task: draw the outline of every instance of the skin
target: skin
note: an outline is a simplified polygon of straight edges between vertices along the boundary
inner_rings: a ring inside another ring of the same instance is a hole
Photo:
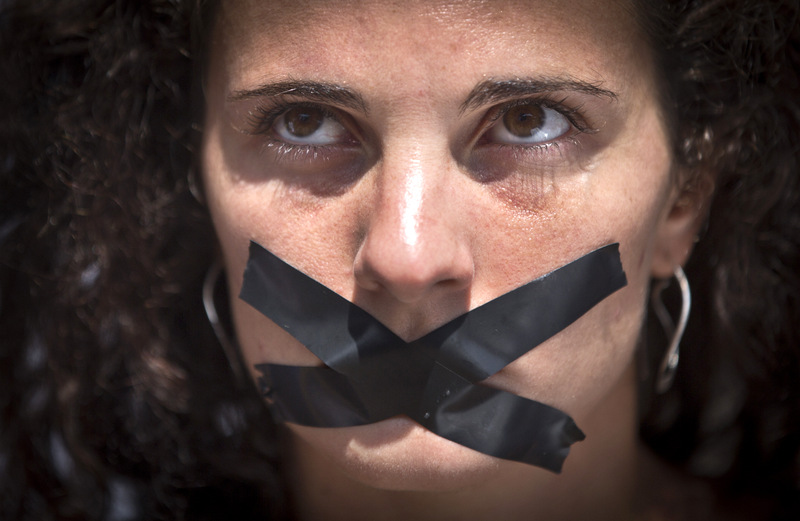
[[[575,323],[483,383],[552,405],[572,415],[588,439],[574,446],[561,475],[486,456],[439,438],[404,417],[357,428],[317,429],[288,425],[288,443],[293,459],[291,485],[296,489],[301,517],[312,519],[355,519],[456,519],[469,518],[624,519],[633,516],[637,457],[634,358],[651,277],[666,277],[687,258],[700,216],[696,198],[682,191],[672,162],[647,47],[626,5],[592,0],[517,2],[265,2],[228,0],[220,8],[213,33],[206,88],[207,109],[202,156],[206,194],[223,253],[237,338],[248,365],[265,362],[311,366],[321,363],[299,343],[237,297],[251,239],[369,312],[406,341],[418,338],[455,317],[608,243],[619,242],[628,285],[598,305]],[[549,104],[573,119],[566,134],[536,145],[503,144],[495,132],[505,103],[528,99]],[[280,144],[285,119],[253,121],[279,103],[313,103],[331,110],[335,140],[320,150]],[[355,94],[357,100],[321,100],[312,95],[271,96],[271,84],[322,82]],[[481,86],[507,80],[526,85],[545,82],[556,90],[534,93],[518,88],[512,95],[464,104]]]

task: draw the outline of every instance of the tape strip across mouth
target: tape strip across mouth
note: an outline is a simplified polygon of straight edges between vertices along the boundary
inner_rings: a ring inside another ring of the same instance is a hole
[[[373,423],[403,414],[444,438],[489,455],[526,463],[559,473],[572,443],[585,438],[570,416],[551,406],[478,384],[574,322],[603,299],[626,285],[617,243],[605,246],[460,316],[415,341],[405,342],[364,310],[288,264],[253,241],[240,297],[299,341],[324,362],[325,367],[303,367],[268,364],[255,365],[262,375],[261,384],[276,420],[318,427],[344,427]]]

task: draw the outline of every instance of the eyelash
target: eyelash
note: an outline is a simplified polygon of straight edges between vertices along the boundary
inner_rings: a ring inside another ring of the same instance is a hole
[[[351,127],[343,123],[343,117],[339,112],[324,105],[314,103],[281,101],[268,106],[258,105],[249,113],[247,134],[267,137],[263,147],[273,150],[279,160],[294,161],[308,161],[327,160],[341,145],[292,144],[275,137],[273,128],[277,119],[291,109],[299,107],[312,107],[322,112],[325,117],[333,118],[349,131]],[[483,120],[479,125],[479,133],[474,143],[479,145],[493,125],[514,107],[534,103],[540,106],[554,110],[567,119],[572,129],[565,134],[549,142],[530,144],[516,144],[490,143],[499,150],[506,150],[515,155],[542,154],[552,150],[560,150],[564,142],[573,145],[579,145],[578,134],[593,134],[598,130],[588,124],[582,113],[582,105],[572,108],[567,102],[567,97],[556,100],[544,97],[524,98],[499,104],[489,109]]]
[[[544,97],[539,98],[524,98],[499,104],[488,110],[491,115],[487,122],[494,123],[504,116],[508,111],[518,106],[527,105],[533,103],[545,108],[554,110],[566,118],[574,129],[579,133],[589,133],[597,131],[588,125],[582,115],[582,105],[574,108],[569,106],[565,97],[558,101]]]

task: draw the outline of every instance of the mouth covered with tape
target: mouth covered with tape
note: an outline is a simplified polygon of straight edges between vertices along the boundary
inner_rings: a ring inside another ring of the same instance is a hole
[[[258,382],[276,421],[316,427],[335,428],[371,424],[403,414],[439,436],[491,456],[525,463],[559,473],[573,443],[586,438],[569,415],[551,406],[486,386],[479,383],[567,327],[626,283],[617,244],[609,244],[459,316],[415,341],[405,342],[367,312],[251,241],[247,266],[239,297],[285,330],[323,361],[324,366],[293,366],[263,363],[254,366],[262,375]]]

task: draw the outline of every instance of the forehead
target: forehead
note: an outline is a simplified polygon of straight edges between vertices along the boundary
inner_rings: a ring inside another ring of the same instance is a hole
[[[217,16],[212,45],[212,72],[236,79],[226,90],[234,90],[269,79],[300,76],[369,86],[383,82],[396,88],[412,84],[419,88],[435,84],[440,90],[467,77],[472,83],[490,77],[507,77],[511,74],[559,77],[570,76],[597,83],[623,94],[640,78],[648,75],[649,59],[631,7],[621,0],[527,0],[441,1],[437,0],[375,1],[290,1],[226,0],[221,3]]]

